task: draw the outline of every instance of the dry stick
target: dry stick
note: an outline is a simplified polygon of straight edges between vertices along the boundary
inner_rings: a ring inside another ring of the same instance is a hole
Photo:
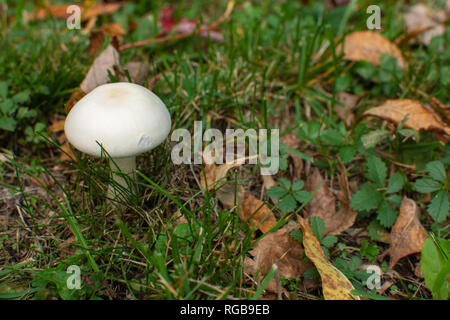
[[[177,40],[190,37],[199,33],[212,30],[215,28],[229,17],[233,9],[235,4],[235,0],[230,0],[227,5],[227,7],[224,13],[219,19],[207,26],[200,26],[199,31],[196,30],[190,33],[180,34],[158,38],[148,39],[150,40],[145,40],[123,45],[119,47],[119,52],[130,48],[134,48],[147,45],[165,42]]]
[[[404,42],[419,35],[424,32],[429,30],[435,27],[436,26],[424,26],[426,27],[422,27],[415,29],[408,33],[403,34],[400,36],[395,40],[395,44],[399,46]]]

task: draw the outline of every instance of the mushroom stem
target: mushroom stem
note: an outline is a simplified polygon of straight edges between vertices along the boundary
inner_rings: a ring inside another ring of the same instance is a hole
[[[128,189],[129,186],[124,176],[117,173],[119,170],[122,174],[126,174],[133,180],[135,179],[136,163],[136,159],[135,155],[130,157],[120,158],[113,158],[110,162],[110,167],[112,172],[112,176],[113,180],[123,187],[123,188]],[[111,184],[108,189],[108,197],[114,198],[118,193]]]

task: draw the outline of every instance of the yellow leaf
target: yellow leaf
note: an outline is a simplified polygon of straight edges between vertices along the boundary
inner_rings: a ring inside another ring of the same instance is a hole
[[[443,134],[450,135],[450,128],[438,117],[436,113],[428,109],[417,100],[405,99],[395,99],[391,100],[388,100],[380,106],[370,109],[364,112],[363,116],[374,116],[398,124],[406,118],[404,125],[404,127],[410,128],[418,131],[422,131],[424,130],[437,132]]]
[[[313,262],[321,277],[322,281],[323,295],[326,300],[359,300],[359,297],[351,294],[351,292],[354,288],[350,281],[346,278],[344,274],[334,267],[326,257],[317,239],[314,235],[308,221],[297,215],[297,218],[303,233],[303,244],[306,256]]]
[[[396,58],[397,58],[397,63],[403,70],[407,65],[400,49],[392,42],[380,34],[372,31],[358,31],[350,33],[345,37],[344,44],[344,59],[348,60],[357,61],[365,60],[379,67],[382,54],[387,54]],[[341,46],[338,46],[338,51],[341,52]]]

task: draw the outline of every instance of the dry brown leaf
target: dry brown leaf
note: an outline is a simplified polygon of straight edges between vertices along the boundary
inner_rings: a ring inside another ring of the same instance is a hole
[[[445,32],[445,22],[447,19],[445,12],[441,11],[437,11],[422,4],[417,4],[410,8],[407,13],[404,14],[404,19],[408,34],[417,34],[416,36],[419,41],[424,44],[429,45],[433,37],[439,35],[443,35]]]
[[[354,288],[350,281],[346,278],[344,274],[331,264],[325,255],[318,240],[314,235],[308,221],[297,215],[297,218],[303,234],[303,246],[307,257],[313,262],[321,277],[322,281],[322,286],[324,298],[327,300],[352,300],[354,299],[359,300],[359,296],[354,296],[351,292]]]
[[[367,110],[362,116],[374,116],[398,124],[408,116],[404,126],[418,131],[424,130],[437,132],[443,134],[450,135],[450,128],[442,122],[438,115],[424,107],[419,101],[408,99],[397,99],[393,100],[388,100],[383,104],[377,107]]]
[[[81,20],[84,21],[91,19],[98,16],[102,14],[110,14],[115,12],[120,9],[123,3],[117,2],[106,3],[104,2],[99,2],[87,7],[79,6],[81,10]],[[67,19],[71,14],[66,12],[70,5],[71,7],[70,3],[65,5],[52,5],[47,8],[41,8],[34,12],[29,13],[26,18],[27,21],[37,20],[41,20],[46,18],[50,16],[61,19]]]
[[[325,225],[325,234],[328,234],[334,231],[335,218],[334,218],[336,211],[335,207],[335,203],[336,199],[332,193],[328,188],[326,183],[322,177],[318,168],[314,167],[310,176],[308,176],[306,183],[306,188],[310,193],[316,192],[313,198],[307,205],[307,210],[308,214],[305,218],[310,218],[314,216],[318,216],[324,221]]]
[[[296,135],[293,133],[289,133],[280,138],[280,141],[287,146],[293,149],[296,149],[300,147],[300,142]]]
[[[51,124],[49,128],[51,132],[55,133],[63,131],[64,129],[65,120],[60,120]]]
[[[345,37],[344,44],[344,59],[355,61],[359,61],[364,60],[369,62],[376,66],[380,65],[380,61],[382,54],[388,54],[393,57],[397,58],[397,63],[401,68],[405,68],[407,65],[403,56],[399,48],[389,40],[380,34],[372,31],[357,31],[349,34]],[[338,49],[340,52],[340,45]]]
[[[63,152],[61,154],[59,158],[62,161],[76,161],[76,157],[72,151],[67,140],[66,140],[60,147]],[[64,134],[64,138],[65,140],[65,136]]]
[[[335,198],[333,194],[329,189],[326,183],[322,177],[318,168],[313,168],[313,173],[307,178],[306,187],[311,193],[318,189],[313,198],[307,205],[307,219],[316,216],[320,217],[325,223],[325,229],[324,234],[331,234],[336,235],[341,233],[353,225],[355,221],[357,213],[350,208],[350,193],[345,168],[341,163],[342,172],[339,178],[339,182],[340,190],[338,194],[338,198],[342,205],[341,209],[336,212]]]
[[[82,88],[77,88],[71,95],[69,99],[66,103],[65,108],[68,113],[72,108],[85,94],[81,89]]]
[[[244,266],[246,273],[256,276],[259,273],[258,279],[261,280],[276,262],[280,275],[285,278],[300,278],[305,271],[312,265],[302,260],[303,250],[299,242],[295,240],[290,236],[290,232],[298,228],[297,224],[291,221],[287,225],[272,233],[268,234],[257,243],[250,252],[254,259],[246,257]],[[266,289],[272,292],[277,292],[275,279],[272,279]]]
[[[224,207],[228,209],[232,209],[239,206],[242,202],[245,193],[245,189],[240,185],[233,183],[223,181],[218,184],[221,185],[217,188],[216,193],[217,197]]]
[[[269,175],[261,175],[261,176],[263,180],[264,189],[267,191],[268,190],[272,187],[277,185],[277,184],[273,178],[273,176]],[[275,200],[277,200],[276,198]]]
[[[244,193],[240,209],[240,218],[248,223],[251,228],[257,227],[264,233],[268,232],[277,222],[275,217],[271,209],[262,201],[256,198],[252,195],[248,193]]]
[[[390,247],[388,250],[390,257],[390,263],[389,268],[393,268],[400,259],[408,255],[421,252],[423,243],[428,236],[426,231],[419,221],[420,212],[414,200],[410,199],[405,196],[402,201],[400,209],[400,213],[395,224],[392,228],[390,236]]]
[[[133,83],[136,83],[145,86],[145,81],[149,75],[150,73],[150,67],[148,63],[144,62],[134,61],[132,61],[127,63],[123,66],[123,71],[128,70],[128,72]],[[125,74],[120,77],[124,81],[128,81],[128,79]]]
[[[352,112],[356,106],[361,97],[349,93],[343,92],[339,92],[336,96],[337,101],[345,107],[335,104],[334,110],[341,120],[345,121],[346,126],[349,127],[354,121],[355,117]]]
[[[59,157],[59,160],[64,161],[66,161],[75,160],[76,158],[69,146],[68,142],[63,131],[64,131],[65,118],[64,120],[59,120],[55,122],[50,125],[50,131],[54,133],[58,133],[61,132],[61,134],[58,139],[61,144],[61,151],[62,151]]]
[[[227,174],[229,170],[233,168],[242,165],[235,161],[231,163],[226,163],[217,167],[215,164],[205,164],[205,174],[202,173],[200,179],[200,183],[203,189],[211,190],[218,187],[218,186],[225,185],[225,179],[223,179]]]
[[[235,162],[218,166],[214,164],[209,165],[205,164],[205,174],[202,173],[200,180],[200,184],[204,190],[207,186],[209,190],[216,189],[216,193],[219,200],[225,208],[230,209],[236,206],[239,207],[240,218],[244,221],[248,223],[250,227],[257,227],[264,233],[270,230],[276,223],[276,219],[272,211],[263,201],[256,199],[253,195],[246,193],[244,188],[240,185],[236,185],[228,182],[224,179],[230,169],[241,165],[236,160]]]
[[[108,45],[108,47],[95,59],[86,76],[82,82],[80,87],[84,93],[88,93],[100,85],[108,83],[110,79],[108,73],[108,69],[114,76],[116,73],[115,66],[120,66],[119,53],[112,45]]]
[[[104,43],[106,36],[111,36],[113,46],[117,49],[122,41],[123,35],[126,33],[122,26],[118,23],[110,23],[100,27],[99,29],[92,32],[90,36],[90,40],[89,44],[88,51],[91,56],[95,56],[102,47]]]
[[[340,189],[337,195],[337,197],[341,204],[341,207],[338,211],[335,216],[336,223],[334,229],[330,234],[338,234],[346,230],[351,227],[356,222],[357,212],[353,210],[350,206],[351,199],[351,195],[347,175],[346,169],[344,165],[339,158],[340,169],[341,167],[341,173],[339,177],[338,183]]]

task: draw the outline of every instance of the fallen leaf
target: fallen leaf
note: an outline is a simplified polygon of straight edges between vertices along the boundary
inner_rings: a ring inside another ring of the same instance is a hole
[[[114,68],[116,66],[120,66],[119,53],[112,45],[108,45],[108,47],[95,59],[86,76],[80,85],[80,87],[84,93],[88,93],[100,85],[108,83],[110,79],[108,73],[108,69],[113,75],[117,74]]]
[[[337,101],[345,107],[342,107],[336,103],[334,110],[340,119],[344,121],[347,127],[351,126],[354,121],[355,117],[352,112],[356,106],[361,97],[349,93],[343,92],[339,92],[336,96]]]
[[[275,262],[278,268],[281,277],[297,279],[301,277],[306,269],[310,268],[310,264],[302,260],[303,250],[300,243],[290,236],[291,231],[298,229],[298,225],[291,221],[287,225],[272,233],[268,234],[263,238],[259,240],[249,253],[253,256],[253,259],[246,257],[244,267],[246,272],[254,276],[259,275],[258,279],[262,280]],[[275,279],[272,279],[266,289],[272,292],[277,292]]]
[[[268,232],[277,222],[275,217],[271,209],[262,201],[256,198],[252,195],[248,193],[245,193],[242,200],[239,214],[241,219],[247,222],[251,228],[257,227],[264,233]]]
[[[148,63],[144,62],[134,61],[130,61],[123,66],[123,71],[128,70],[128,72],[133,83],[136,83],[145,86],[145,81],[149,75],[150,73],[150,67]],[[121,77],[123,81],[128,81],[128,80],[125,74]]]
[[[419,209],[414,201],[405,196],[402,201],[399,215],[395,224],[392,228],[390,236],[390,247],[387,252],[390,256],[390,263],[389,268],[393,268],[400,259],[408,255],[421,252],[423,243],[428,236],[426,231],[419,221],[420,213]]]
[[[84,21],[91,19],[102,14],[110,14],[115,12],[121,8],[122,3],[118,2],[99,2],[87,7],[79,6],[81,10],[81,20]],[[67,10],[71,5],[67,4],[65,5],[52,5],[46,8],[41,8],[36,11],[29,13],[26,17],[26,21],[40,20],[44,19],[50,16],[61,19],[66,19],[70,16],[71,12],[68,13]]]
[[[332,233],[330,234],[338,234],[346,230],[351,227],[355,223],[356,219],[358,213],[351,208],[350,204],[351,200],[351,196],[347,174],[346,169],[342,161],[338,158],[341,170],[341,173],[338,180],[339,190],[337,196],[338,199],[341,204],[341,207],[338,211],[335,216],[336,224]]]
[[[357,31],[349,34],[345,37],[344,44],[344,59],[348,60],[357,61],[365,60],[379,67],[382,54],[387,54],[393,57],[397,58],[397,63],[401,68],[405,68],[407,65],[399,48],[393,43],[377,32],[369,31]],[[337,51],[341,52],[341,46],[338,46]]]
[[[333,194],[329,189],[326,183],[322,177],[318,168],[313,168],[313,172],[308,178],[306,184],[306,189],[312,193],[317,189],[317,190],[313,198],[307,205],[307,211],[306,218],[310,218],[316,216],[320,217],[325,222],[325,229],[324,234],[331,234],[336,235],[341,233],[353,225],[358,214],[350,208],[350,193],[345,168],[341,165],[342,172],[339,178],[339,182],[340,190],[338,194],[338,198],[342,205],[341,209],[336,212],[336,200]]]
[[[241,219],[249,224],[250,227],[257,227],[264,233],[270,230],[276,223],[276,219],[272,211],[263,201],[256,199],[253,195],[246,193],[244,188],[240,185],[233,184],[224,179],[230,169],[241,165],[237,160],[232,163],[216,166],[215,164],[205,165],[205,174],[202,173],[200,180],[200,184],[204,190],[208,187],[208,190],[216,189],[216,193],[219,200],[225,208],[230,209],[236,206],[239,208],[239,214]]]
[[[75,91],[74,90],[66,103],[65,108],[68,113],[72,108],[86,93],[81,90],[81,88],[77,88]]]
[[[412,6],[404,16],[404,19],[408,34],[415,34],[418,40],[422,43],[428,45],[430,44],[431,40],[434,36],[443,35],[445,32],[445,22],[447,19],[445,12],[441,11],[437,11],[422,4],[419,4]]]
[[[200,183],[203,189],[211,190],[216,188],[221,185],[225,185],[225,180],[223,179],[227,174],[229,170],[233,168],[241,165],[237,160],[231,163],[226,163],[219,166],[212,164],[205,164],[205,175],[201,174]]]
[[[122,26],[118,23],[110,23],[100,27],[98,30],[93,31],[90,35],[88,51],[91,56],[95,56],[102,47],[107,36],[111,36],[111,42],[116,49],[118,48],[120,43],[122,42],[123,36],[126,33]]]
[[[437,114],[423,106],[419,101],[408,99],[397,99],[393,100],[388,100],[383,104],[377,107],[367,110],[362,116],[374,116],[398,124],[404,120],[408,116],[404,125],[405,127],[420,131],[424,130],[437,132],[443,134],[450,135],[450,128],[444,123],[442,121]]]
[[[51,124],[49,128],[51,132],[55,133],[60,132],[64,130],[65,119],[61,120],[59,120]]]
[[[62,161],[76,161],[76,157],[71,148],[67,140],[61,145],[61,147],[60,148],[62,152],[60,155],[59,159]],[[64,133],[63,135],[64,139],[66,139]]]
[[[277,185],[277,184],[271,175],[261,175],[261,177],[263,180],[264,189],[267,191],[268,190],[272,187]],[[273,199],[276,200],[278,199]]]
[[[91,19],[98,16],[102,14],[111,14],[117,11],[122,7],[123,3],[119,2],[97,2],[92,5],[82,10],[82,19],[83,21]]]
[[[318,216],[324,221],[325,225],[325,234],[329,233],[333,230],[334,218],[335,212],[336,214],[335,203],[336,199],[332,193],[328,188],[326,183],[322,177],[318,168],[314,167],[310,176],[308,176],[306,183],[306,188],[310,193],[316,192],[312,200],[306,206],[308,214],[305,218],[310,218],[314,216]]]
[[[354,288],[350,281],[346,278],[344,274],[331,264],[325,255],[318,240],[314,235],[308,221],[297,215],[297,218],[303,234],[303,245],[306,255],[313,263],[317,269],[322,279],[322,285],[323,295],[326,300],[359,300],[360,298],[350,293]]]

